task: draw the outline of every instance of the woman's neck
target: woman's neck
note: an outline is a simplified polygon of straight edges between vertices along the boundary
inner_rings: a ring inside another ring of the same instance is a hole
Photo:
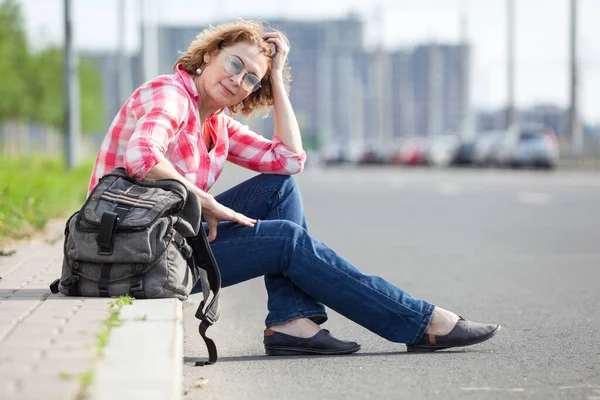
[[[212,106],[207,106],[203,105],[201,100],[199,100],[198,105],[201,122],[205,122],[207,118],[208,118],[212,115],[215,114],[221,110],[221,108],[217,106],[218,107]]]
[[[197,89],[198,95],[198,108],[200,116],[201,122],[204,123],[208,117],[218,112],[223,108],[218,105],[211,104],[207,97],[204,93],[202,86],[199,81],[200,80],[198,75],[194,80]]]

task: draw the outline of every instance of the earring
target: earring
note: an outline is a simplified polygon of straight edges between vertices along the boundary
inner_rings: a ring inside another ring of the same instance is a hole
[[[244,105],[242,101],[240,104],[239,102],[240,105],[239,111],[240,109],[240,111],[244,109]]]
[[[201,74],[202,70],[201,68],[197,68],[196,70],[196,74],[199,75]]]

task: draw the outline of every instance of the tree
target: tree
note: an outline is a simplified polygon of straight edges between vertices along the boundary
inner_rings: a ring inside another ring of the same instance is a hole
[[[58,47],[48,47],[32,55],[29,50],[19,6],[14,0],[0,0],[0,68],[0,120],[32,121],[65,130],[64,51]],[[103,99],[101,79],[93,64],[88,61],[83,61],[79,68],[82,132],[98,131],[102,127]]]
[[[44,68],[36,68],[32,74],[36,76],[30,80],[30,92],[35,94],[37,101],[37,106],[32,115],[33,119],[38,122],[60,128],[65,128],[64,52],[62,48],[47,48],[33,55],[33,64]],[[87,132],[97,131],[102,128],[102,119],[103,111],[101,78],[92,63],[84,60],[79,67],[80,99],[82,131]]]
[[[79,68],[79,72],[80,80],[82,129],[84,133],[98,132],[104,128],[103,114],[104,115],[103,103],[104,94],[102,88],[102,79],[95,65],[89,60],[81,60]]]
[[[26,68],[29,64],[29,53],[19,6],[12,0],[0,2],[0,55],[0,109],[0,119],[24,120],[32,107],[32,99],[27,89]]]

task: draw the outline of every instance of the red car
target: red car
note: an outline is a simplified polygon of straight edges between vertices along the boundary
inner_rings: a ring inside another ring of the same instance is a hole
[[[409,138],[401,146],[399,151],[392,156],[391,162],[395,164],[412,165],[422,165],[427,163],[426,155],[428,147],[428,141],[424,138]]]

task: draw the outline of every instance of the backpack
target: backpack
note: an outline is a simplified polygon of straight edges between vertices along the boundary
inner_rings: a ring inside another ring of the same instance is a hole
[[[219,314],[218,300],[221,283],[220,273],[202,224],[200,199],[179,181],[168,179],[151,182],[139,181],[128,175],[124,168],[117,168],[101,178],[80,210],[73,214],[66,223],[61,278],[54,281],[50,287],[52,293],[60,293],[69,296],[106,297],[127,295],[140,299],[163,298],[175,297],[181,300],[186,300],[195,284],[200,280],[204,298],[194,315],[201,321],[199,331],[208,349],[209,357],[208,362],[197,362],[196,365],[214,364],[217,359],[216,345],[205,334],[208,327],[218,320]],[[208,301],[212,291],[212,300]]]

